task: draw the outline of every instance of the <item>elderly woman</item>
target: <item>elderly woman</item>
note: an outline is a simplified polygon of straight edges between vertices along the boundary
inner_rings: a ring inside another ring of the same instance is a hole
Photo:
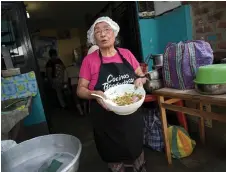
[[[116,37],[119,31],[119,27],[118,24],[108,17],[101,17],[96,20],[87,33],[87,37],[89,42],[95,45],[98,45],[99,49],[88,55],[84,59],[80,71],[79,81],[77,91],[78,96],[85,99],[91,100],[91,114],[94,130],[94,137],[97,150],[103,161],[107,162],[111,172],[123,172],[128,169],[134,172],[145,172],[144,163],[144,155],[142,150],[143,142],[143,125],[142,116],[137,112],[127,116],[119,116],[108,110],[102,100],[90,95],[93,93],[104,96],[103,92],[115,84],[134,83],[136,87],[142,86],[145,82],[144,76],[138,62],[132,53],[126,49],[114,47]]]

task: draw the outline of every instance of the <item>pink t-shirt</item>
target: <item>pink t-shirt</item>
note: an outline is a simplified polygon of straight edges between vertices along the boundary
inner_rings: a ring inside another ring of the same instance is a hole
[[[101,63],[98,51],[100,50],[97,50],[92,53],[86,56],[83,61],[81,66],[80,71],[79,77],[87,80],[90,81],[89,85],[89,89],[92,90],[94,90],[94,88],[98,80],[99,73],[100,69],[100,65]],[[120,53],[121,53],[126,60],[130,63],[134,70],[134,71],[139,67],[139,63],[134,56],[129,50],[121,48],[119,48]],[[103,63],[122,63],[122,60],[118,53],[117,52],[114,56],[110,57],[103,57]]]

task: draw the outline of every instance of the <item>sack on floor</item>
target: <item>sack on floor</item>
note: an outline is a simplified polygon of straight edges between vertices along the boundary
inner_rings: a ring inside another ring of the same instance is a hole
[[[196,142],[190,138],[189,134],[188,133],[183,127],[175,126],[172,126],[168,127],[168,132],[170,145],[172,157],[178,159],[186,157],[190,155],[193,151],[196,144]]]
[[[165,51],[163,59],[163,66],[162,71],[163,79],[165,87],[179,89],[192,89],[194,88],[194,84],[193,80],[195,79],[197,69],[201,66],[203,66],[208,65],[213,63],[213,51],[209,43],[204,41],[198,40],[196,41],[191,41],[175,43],[171,43],[167,45]]]
[[[152,148],[154,150],[159,151],[163,151],[164,147],[164,144],[163,135],[161,121],[159,115],[159,110],[157,109],[151,109],[148,114],[143,116],[145,126],[144,127],[144,131],[143,144],[148,147]]]

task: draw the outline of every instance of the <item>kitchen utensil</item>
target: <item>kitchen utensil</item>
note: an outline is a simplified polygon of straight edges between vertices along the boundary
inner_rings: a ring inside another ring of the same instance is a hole
[[[197,73],[196,72],[196,77],[194,81],[197,84],[226,84],[226,64],[212,64],[214,65],[210,65],[199,67]]]
[[[215,95],[226,94],[226,84],[195,84],[195,90],[201,94],[211,95]]]
[[[151,53],[150,58],[153,59],[153,65],[156,66],[163,66],[163,54],[152,54]]]
[[[104,101],[107,100],[105,98],[99,95],[95,94],[90,94],[93,96],[100,98]]]
[[[152,70],[156,70],[160,72],[161,72],[162,75],[162,66],[154,66],[153,64],[152,69]]]
[[[226,64],[226,58],[225,58],[221,60],[222,65],[223,64]]]
[[[145,90],[149,93],[151,93],[155,90],[159,89],[163,87],[163,82],[160,78],[159,80],[147,80],[145,84],[144,85]]]
[[[148,75],[147,74],[148,78],[148,79],[153,80],[155,80],[160,79],[161,75],[161,74],[158,70],[154,70],[152,71],[151,71],[147,73]]]
[[[163,56],[162,54],[158,54],[154,55],[150,54],[145,58],[144,63],[140,63],[141,68],[144,74],[146,74],[148,71],[148,65],[151,59],[153,60],[153,66],[159,66],[159,67],[163,65]]]
[[[104,92],[104,93],[108,99],[112,100],[120,96],[122,96],[126,93],[133,93],[142,95],[142,99],[132,104],[123,106],[114,105],[110,104],[106,104],[106,105],[110,110],[119,115],[129,115],[133,113],[138,110],[139,107],[143,104],[145,97],[146,94],[144,89],[143,87],[139,87],[135,89],[135,85],[133,84],[123,84],[111,88]]]
[[[111,99],[105,98],[97,94],[90,94],[93,96],[100,98],[104,101],[105,104],[117,105],[117,104],[110,100]]]

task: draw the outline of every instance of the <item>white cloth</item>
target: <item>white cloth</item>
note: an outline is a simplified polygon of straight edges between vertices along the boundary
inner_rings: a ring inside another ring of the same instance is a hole
[[[101,17],[97,19],[87,32],[87,39],[88,43],[92,43],[90,44],[95,45],[96,43],[94,36],[94,28],[97,23],[104,22],[108,23],[113,30],[115,36],[116,38],[120,29],[119,25],[110,18],[108,17]]]
[[[4,140],[2,141],[1,142],[1,153],[5,152],[6,151],[7,151],[13,147],[17,145],[17,143],[15,141],[11,140]]]
[[[88,51],[87,55],[88,55],[99,49],[99,47],[97,45],[93,45]]]

